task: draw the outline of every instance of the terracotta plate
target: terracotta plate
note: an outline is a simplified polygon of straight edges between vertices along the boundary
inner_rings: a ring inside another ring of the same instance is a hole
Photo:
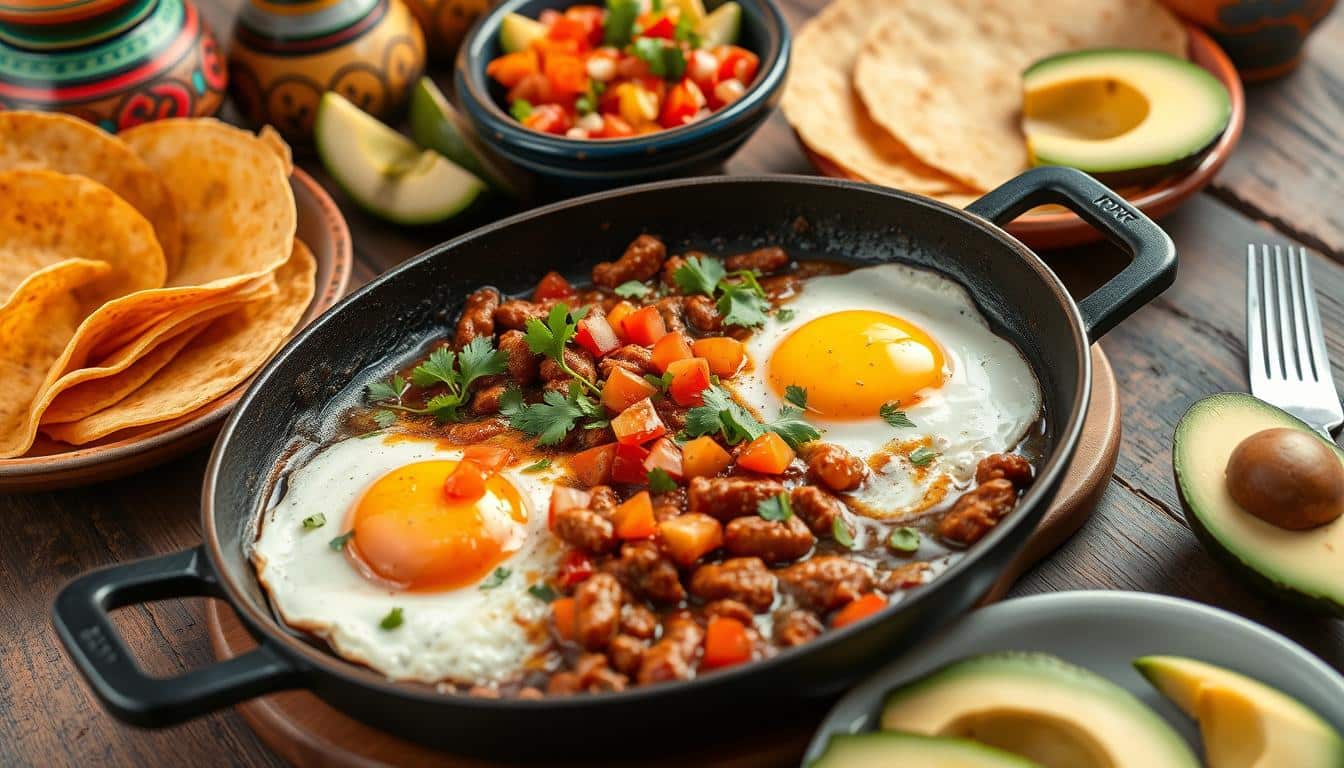
[[[63,488],[104,480],[143,470],[204,444],[215,435],[228,413],[246,388],[247,381],[228,394],[177,420],[117,434],[78,449],[40,436],[28,457],[0,460],[0,492],[20,492]],[[353,261],[350,231],[336,204],[312,177],[296,167],[291,178],[298,215],[298,236],[309,245],[317,261],[316,291],[300,326],[306,325],[343,295],[349,283]]]
[[[1234,66],[1224,51],[1203,31],[1187,24],[1190,59],[1217,77],[1228,89],[1231,102],[1231,114],[1228,127],[1196,167],[1180,175],[1168,177],[1143,187],[1120,189],[1124,197],[1152,218],[1159,218],[1171,212],[1181,203],[1205,187],[1227,160],[1240,138],[1245,120],[1246,106],[1243,88]],[[1072,213],[1051,207],[1025,214],[1005,228],[1025,244],[1036,249],[1054,248],[1101,240],[1103,236]],[[862,179],[844,170],[804,145],[804,151],[815,168],[823,175],[840,178]]]

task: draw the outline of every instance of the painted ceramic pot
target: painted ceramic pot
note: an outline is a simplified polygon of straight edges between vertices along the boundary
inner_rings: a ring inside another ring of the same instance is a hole
[[[256,125],[271,124],[293,144],[310,142],[318,102],[325,91],[336,91],[364,110],[387,121],[404,107],[410,88],[425,70],[425,41],[418,24],[402,0],[249,0],[240,13],[229,54],[231,91],[242,114]]]
[[[1335,4],[1335,0],[1163,0],[1172,10],[1208,30],[1237,66],[1244,80],[1253,82],[1274,78],[1292,71],[1300,61],[1303,45],[1315,26],[1327,15]]]
[[[164,118],[213,115],[222,104],[227,82],[227,69],[216,38],[192,3],[181,0],[0,0],[0,109],[31,109],[68,112],[113,131]]]
[[[479,17],[493,5],[493,0],[407,0],[408,5],[418,20],[425,34],[429,58],[436,63],[451,63],[467,32]]]

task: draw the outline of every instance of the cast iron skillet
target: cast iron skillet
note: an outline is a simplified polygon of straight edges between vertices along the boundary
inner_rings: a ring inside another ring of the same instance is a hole
[[[499,222],[432,249],[374,281],[328,312],[284,348],[256,380],[224,427],[207,468],[202,499],[202,547],[91,572],[65,586],[54,604],[54,625],[74,662],[108,710],[123,720],[143,726],[166,726],[275,690],[305,687],[348,714],[392,733],[433,746],[499,759],[637,756],[666,743],[712,737],[839,691],[974,604],[1018,550],[1051,501],[1079,436],[1090,389],[1089,344],[1174,281],[1176,261],[1172,242],[1154,223],[1090,177],[1065,168],[1032,169],[961,211],[925,198],[847,181],[798,177],[712,178],[654,183],[559,203]],[[371,670],[344,661],[293,635],[275,620],[243,549],[261,509],[276,492],[278,468],[292,451],[321,441],[354,387],[404,361],[428,339],[448,333],[464,295],[485,283],[509,292],[526,290],[548,269],[568,265],[574,278],[586,275],[592,263],[619,254],[634,236],[645,231],[663,236],[672,253],[694,246],[713,253],[778,242],[797,257],[825,257],[864,264],[897,260],[938,269],[968,287],[997,332],[1016,343],[1033,367],[1044,391],[1047,458],[1016,511],[947,571],[877,615],[777,656],[686,682],[634,688],[625,692],[538,700],[495,700],[435,693],[427,687],[392,683]],[[261,645],[252,653],[168,679],[151,678],[139,668],[108,619],[108,610],[129,604],[192,594],[227,599]],[[1076,305],[1055,276],[1033,253],[995,226],[1045,201],[1064,203],[1133,253],[1133,261],[1117,276]]]

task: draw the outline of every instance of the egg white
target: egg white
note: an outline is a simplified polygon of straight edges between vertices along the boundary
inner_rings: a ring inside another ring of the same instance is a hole
[[[1012,450],[1041,415],[1041,389],[1028,363],[1010,342],[994,334],[967,291],[960,284],[934,272],[897,264],[886,264],[806,279],[796,297],[785,306],[793,313],[785,322],[773,317],[746,342],[753,366],[728,382],[740,401],[768,420],[776,415],[783,403],[767,381],[771,354],[790,333],[813,319],[846,310],[872,310],[898,316],[926,330],[943,348],[948,375],[941,387],[922,390],[919,401],[903,409],[915,426],[894,428],[874,413],[871,419],[832,421],[813,413],[806,418],[822,431],[821,441],[839,445],[864,460],[887,454],[864,485],[849,496],[855,511],[881,519],[904,520],[934,509],[971,483],[977,463],[988,454]],[[922,444],[941,453],[923,468],[910,463],[907,454]]]
[[[325,448],[289,476],[285,495],[265,516],[251,554],[261,582],[269,592],[274,609],[288,625],[321,636],[340,655],[384,673],[391,679],[427,682],[453,681],[471,683],[502,682],[514,679],[545,644],[545,633],[534,629],[547,615],[547,604],[528,593],[527,588],[554,571],[563,552],[560,543],[546,531],[546,511],[555,469],[526,474],[510,467],[500,472],[522,495],[528,516],[523,543],[500,565],[512,572],[499,586],[484,591],[474,584],[443,592],[403,592],[373,583],[359,574],[344,555],[328,546],[333,538],[345,532],[349,512],[369,485],[387,472],[418,461],[460,459],[461,452],[408,436],[382,434],[363,438],[351,438]],[[394,606],[403,609],[403,625],[390,630],[379,627]],[[326,525],[314,530],[305,529],[302,520],[318,513],[325,515]]]

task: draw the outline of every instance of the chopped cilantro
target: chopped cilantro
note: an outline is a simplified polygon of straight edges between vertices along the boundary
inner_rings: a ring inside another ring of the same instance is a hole
[[[607,12],[604,24],[603,45],[621,48],[630,42],[636,19],[640,11],[640,5],[639,0],[606,0]]]
[[[373,402],[394,401],[399,404],[409,386],[408,382],[397,373],[387,382],[373,382],[367,386],[367,393],[369,400]]]
[[[786,323],[793,319],[796,314],[794,310],[786,308],[781,308],[774,313],[776,320],[782,323]]]
[[[393,607],[385,617],[380,621],[379,626],[385,630],[392,630],[401,626],[404,622],[403,609],[400,607]]]
[[[908,458],[912,464],[918,467],[923,467],[927,465],[941,453],[927,446],[920,446],[910,453]]]
[[[666,394],[674,375],[669,372],[665,372],[660,376],[656,376],[652,374],[645,374],[643,377],[646,382],[658,389],[659,393]]]
[[[375,423],[381,429],[385,429],[395,424],[397,418],[394,412],[390,410],[383,409],[374,412],[372,417]]]
[[[553,306],[545,322],[535,318],[528,319],[526,326],[526,342],[533,353],[549,357],[576,382],[593,393],[598,395],[601,391],[594,383],[580,376],[571,369],[564,357],[565,346],[575,335],[578,321],[586,314],[586,310],[571,311],[567,304],[560,302]]]
[[[491,590],[500,586],[508,579],[511,574],[511,570],[503,567],[498,567],[479,585],[478,589],[483,590]]]
[[[538,472],[546,469],[551,466],[551,460],[548,458],[543,458],[521,469],[522,472],[529,473]]]
[[[721,263],[716,259],[705,257],[691,257],[686,259],[684,263],[675,270],[673,277],[678,288],[685,294],[702,294],[712,296],[721,280],[726,276],[726,272]]]
[[[894,530],[888,538],[888,547],[894,551],[904,554],[911,554],[917,551],[920,545],[920,533],[912,527],[902,527]]]
[[[691,438],[705,435],[719,435],[730,445],[757,438],[765,431],[777,432],[792,448],[820,437],[820,433],[810,424],[802,419],[802,411],[796,408],[785,406],[774,421],[763,424],[720,387],[712,386],[702,393],[703,405],[688,410],[685,432]]]
[[[849,549],[854,549],[855,542],[851,533],[841,516],[837,516],[833,518],[832,529],[832,535],[836,542]]]
[[[677,485],[668,472],[660,468],[656,467],[648,471],[648,491],[656,493],[662,493],[676,490]]]
[[[307,530],[314,530],[323,527],[326,523],[326,518],[324,513],[319,512],[302,519],[302,527]]]
[[[802,409],[806,410],[807,406],[807,392],[805,388],[795,385],[786,385],[784,400]]]
[[[631,52],[638,58],[646,62],[652,74],[670,81],[680,81],[684,74],[687,66],[684,52],[680,46],[656,37],[641,37],[634,40],[631,46]]]
[[[416,414],[431,414],[440,422],[455,421],[460,418],[460,409],[469,398],[471,385],[480,377],[502,373],[505,369],[507,357],[503,352],[494,348],[492,341],[480,336],[471,342],[458,354],[447,348],[436,349],[424,363],[416,367],[412,373],[412,381],[421,388],[442,385],[446,390],[431,398],[424,408],[410,408],[401,403],[408,385],[399,375],[393,376],[389,383],[377,382],[368,386],[369,398],[374,402],[383,404],[386,408]]]
[[[908,417],[905,412],[899,409],[900,403],[895,401],[880,405],[879,416],[891,426],[897,428],[912,428],[916,426]]]
[[[754,327],[764,324],[769,306],[765,293],[753,273],[745,270],[728,274],[719,261],[711,258],[691,257],[674,272],[673,279],[683,294],[719,295],[716,306],[725,324],[746,327]]]
[[[510,426],[538,439],[539,444],[545,446],[559,444],[582,418],[600,418],[602,414],[601,406],[583,394],[576,383],[571,383],[568,396],[552,390],[545,391],[542,403],[524,404],[520,390],[508,389],[500,399],[500,414],[509,419]]]
[[[717,303],[717,309],[722,316],[724,324],[751,328],[762,325],[766,322],[769,305],[758,285],[754,288],[746,283],[735,284],[724,281],[720,285],[722,293]]]
[[[533,112],[533,106],[528,100],[522,99],[515,99],[510,106],[510,114],[517,120],[521,122],[527,119]]]
[[[544,583],[531,585],[527,590],[529,594],[545,603],[550,603],[557,599],[559,595],[552,587]]]
[[[793,515],[790,499],[788,493],[782,493],[758,502],[757,507],[757,514],[763,519],[774,522],[789,520]]]
[[[642,282],[637,280],[630,280],[616,287],[613,291],[619,296],[625,298],[641,298],[648,295],[652,290],[649,286]]]
[[[338,552],[343,550],[349,540],[353,537],[354,533],[353,529],[330,540],[329,547],[334,551]]]

